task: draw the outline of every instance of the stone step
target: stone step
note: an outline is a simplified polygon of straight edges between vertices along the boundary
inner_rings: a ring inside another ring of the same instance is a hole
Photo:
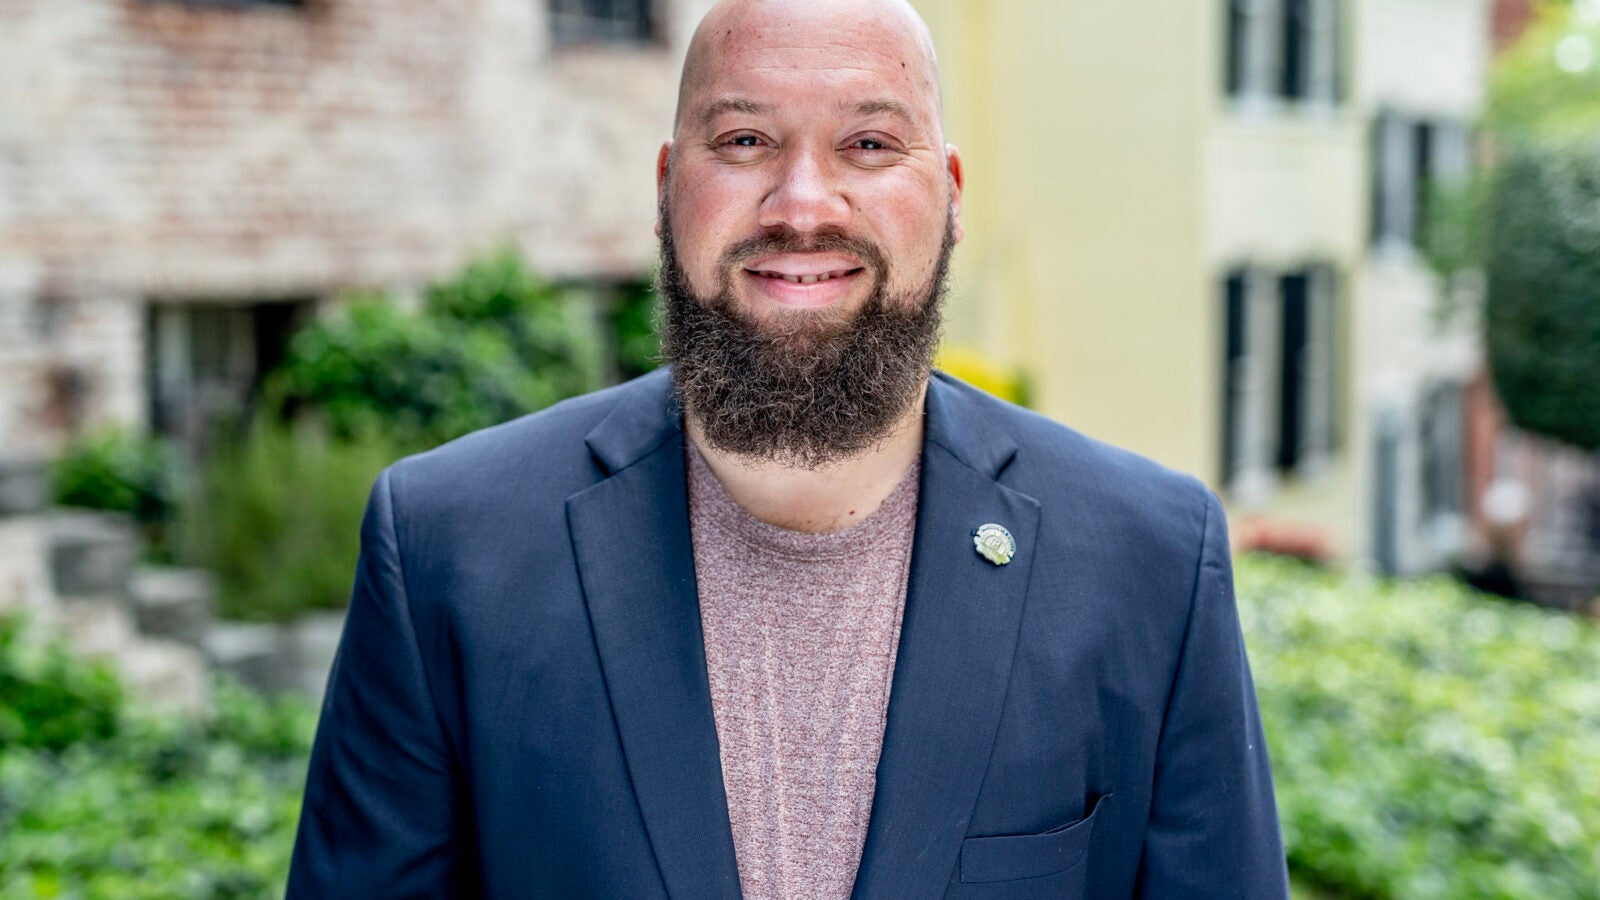
[[[289,659],[294,668],[295,688],[320,706],[330,670],[341,638],[345,617],[344,610],[312,612],[284,627]]]
[[[35,621],[48,622],[54,621],[57,603],[48,560],[48,530],[42,515],[0,517],[0,614],[19,610]]]
[[[207,570],[166,567],[141,567],[133,572],[128,582],[128,602],[139,630],[148,635],[175,640],[195,647],[199,646],[214,618],[216,589],[214,576]]]
[[[220,621],[208,627],[200,642],[200,649],[211,666],[236,676],[243,684],[265,693],[276,693],[297,688],[296,669],[288,657],[280,626],[268,623]]]
[[[205,658],[197,648],[173,640],[143,639],[134,643],[117,658],[116,665],[130,694],[156,709],[196,715],[204,713],[209,707],[209,673]]]
[[[140,538],[132,519],[111,514],[73,511],[61,511],[50,516],[48,520],[51,574],[55,592],[62,597],[69,598],[123,592],[139,552]]]
[[[57,610],[57,620],[60,624],[62,633],[76,653],[85,656],[116,659],[127,653],[140,638],[132,616],[119,595],[103,595],[98,597],[81,597],[61,604]]]
[[[49,462],[42,460],[13,460],[0,460],[0,517],[36,513],[46,508],[50,500]]]

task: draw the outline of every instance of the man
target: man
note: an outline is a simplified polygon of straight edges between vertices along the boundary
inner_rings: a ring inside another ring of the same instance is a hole
[[[288,893],[296,897],[824,898],[1285,897],[1287,890],[1268,767],[1234,605],[1223,512],[1201,485],[929,372],[948,257],[960,235],[961,157],[943,141],[934,53],[925,26],[902,0],[730,0],[712,10],[694,36],[685,64],[674,136],[658,157],[666,354],[672,369],[469,437],[390,468],[373,488],[350,613],[313,754]]]

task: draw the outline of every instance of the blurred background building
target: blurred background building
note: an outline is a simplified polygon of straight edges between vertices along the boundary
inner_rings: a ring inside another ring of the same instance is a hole
[[[445,4],[407,0],[67,0],[47,3],[4,0],[5,53],[0,54],[0,182],[7,186],[0,210],[0,431],[8,457],[48,455],[76,430],[98,421],[139,422],[174,435],[197,435],[215,411],[245,403],[258,376],[274,362],[289,331],[319,303],[352,286],[416,287],[509,236],[542,272],[562,278],[635,279],[648,275],[654,251],[654,153],[668,131],[682,44],[706,3],[495,1]]]
[[[1471,124],[1481,106],[1489,51],[1488,0],[1231,0],[1147,4],[969,3],[926,3],[942,52],[953,132],[964,142],[972,184],[966,209],[971,237],[960,258],[963,292],[955,331],[1031,374],[1038,408],[1063,421],[1201,476],[1224,494],[1235,517],[1236,542],[1273,544],[1307,553],[1372,559],[1389,571],[1416,571],[1440,565],[1464,548],[1463,389],[1478,370],[1480,356],[1471,322],[1441,332],[1432,321],[1440,284],[1418,260],[1413,244],[1424,186],[1435,177],[1464,174],[1471,164]]]
[[[1439,316],[1445,293],[1478,289],[1432,275],[1415,249],[1429,185],[1469,174],[1493,43],[1518,33],[1527,0],[1151,0],[1143,2],[918,0],[941,51],[949,131],[967,159],[966,241],[958,252],[949,340],[1026,379],[1030,404],[1073,427],[1200,475],[1227,499],[1238,543],[1408,573],[1442,567],[1488,545],[1480,500],[1497,476],[1569,472],[1526,496],[1535,559],[1600,581],[1571,500],[1593,490],[1593,461],[1510,435],[1496,417],[1476,321]],[[655,258],[653,156],[670,127],[680,54],[707,0],[494,0],[445,4],[410,0],[0,0],[6,40],[0,64],[0,465],[0,496],[26,497],[41,465],[75,435],[105,423],[134,424],[200,447],[210,422],[245,411],[294,328],[350,287],[383,287],[403,296],[488,246],[509,239],[542,274],[602,287],[648,279]],[[43,591],[32,537],[16,517],[1,521],[0,586]]]

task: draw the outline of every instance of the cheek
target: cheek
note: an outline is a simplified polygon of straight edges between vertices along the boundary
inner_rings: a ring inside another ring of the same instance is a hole
[[[713,292],[717,285],[717,265],[723,251],[730,243],[727,224],[721,220],[717,206],[705,202],[705,196],[695,190],[693,198],[683,195],[670,208],[670,220],[678,261],[689,282],[689,286],[696,294],[703,295]]]

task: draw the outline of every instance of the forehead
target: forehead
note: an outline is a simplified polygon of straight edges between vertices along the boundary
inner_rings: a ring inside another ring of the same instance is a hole
[[[817,10],[794,9],[728,17],[723,21],[707,21],[692,45],[683,83],[682,111],[690,120],[730,108],[728,100],[747,100],[753,104],[821,103],[830,109],[851,110],[869,103],[898,106],[916,118],[937,118],[938,91],[931,51],[912,25],[892,15],[861,8],[830,9],[824,0]]]

